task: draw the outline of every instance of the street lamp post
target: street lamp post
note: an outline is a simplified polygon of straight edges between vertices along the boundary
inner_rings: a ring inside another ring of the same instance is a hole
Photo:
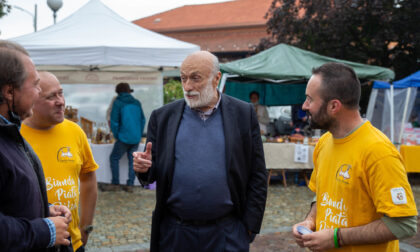
[[[21,7],[15,5],[11,6],[16,9],[20,10],[26,13],[32,17],[33,17],[33,25],[35,33],[37,30],[37,4],[35,4],[34,7],[34,13],[32,13],[29,11]]]
[[[63,4],[62,0],[47,0],[47,4],[53,12],[54,24],[56,23],[56,12],[61,8]]]

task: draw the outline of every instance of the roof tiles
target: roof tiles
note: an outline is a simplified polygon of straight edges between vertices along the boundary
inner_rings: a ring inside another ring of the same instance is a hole
[[[273,0],[234,0],[225,2],[208,4],[194,5],[187,5],[147,17],[133,21],[136,24],[144,28],[160,32],[193,30],[245,26],[265,25],[267,21],[265,16]]]

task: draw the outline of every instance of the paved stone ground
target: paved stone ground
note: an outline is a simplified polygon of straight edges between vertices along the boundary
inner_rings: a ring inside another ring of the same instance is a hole
[[[132,194],[123,191],[113,192],[99,192],[99,194],[94,223],[95,229],[90,238],[87,248],[88,252],[99,251],[127,251],[148,252],[150,235],[151,215],[155,202],[155,192],[137,187]],[[297,246],[290,232],[292,225],[302,220],[305,216],[309,209],[309,203],[314,195],[306,186],[298,186],[293,183],[293,178],[289,178],[292,184],[286,188],[279,183],[270,184],[267,205],[263,222],[261,235],[257,236],[256,240],[251,244],[251,251],[255,252],[294,251],[308,251]],[[414,251],[420,252],[420,232],[419,231],[415,237],[402,241],[400,250],[409,252]],[[420,176],[415,175],[414,180],[410,179],[418,209],[420,209]],[[420,219],[418,230],[420,231]]]

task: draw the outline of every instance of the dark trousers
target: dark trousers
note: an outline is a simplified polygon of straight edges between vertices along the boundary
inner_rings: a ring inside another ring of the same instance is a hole
[[[85,252],[85,249],[83,245],[77,249],[76,252]]]
[[[129,168],[128,179],[126,184],[130,186],[134,185],[135,173],[133,169],[133,152],[137,150],[139,145],[140,144],[126,144],[118,140],[117,140],[114,145],[113,149],[110,156],[110,162],[112,174],[112,179],[111,183],[116,185],[120,184],[119,181],[119,161],[124,154],[127,153],[128,163]]]
[[[245,227],[239,219],[233,217],[215,224],[195,226],[196,225],[188,225],[180,223],[173,217],[165,217],[162,221],[160,229],[160,235],[159,252],[216,252],[248,252],[250,239]]]

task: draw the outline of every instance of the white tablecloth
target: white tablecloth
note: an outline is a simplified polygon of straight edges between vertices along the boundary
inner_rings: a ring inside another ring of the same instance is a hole
[[[313,162],[312,158],[314,146],[309,146],[308,161],[307,163],[302,163],[294,162],[295,148],[295,143],[263,143],[265,159],[267,169],[313,169]]]
[[[96,172],[97,181],[105,183],[111,183],[112,175],[109,158],[113,148],[114,144],[94,144],[90,144],[92,151],[93,155],[96,162],[99,166],[98,170]],[[122,155],[124,156],[120,159],[119,168],[119,172],[120,184],[125,185],[127,181],[128,177],[128,162],[127,155]],[[140,144],[138,150],[142,152],[144,148],[144,144]],[[141,185],[136,177],[134,184],[137,185]]]

